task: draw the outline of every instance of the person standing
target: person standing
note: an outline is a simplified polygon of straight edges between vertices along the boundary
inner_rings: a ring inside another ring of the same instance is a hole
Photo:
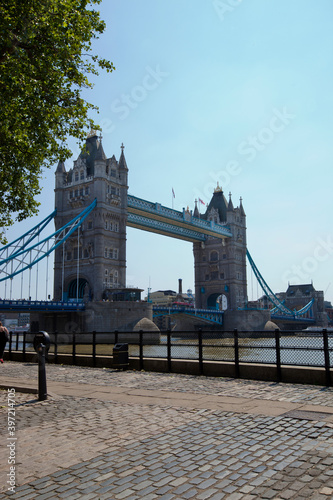
[[[9,334],[7,328],[3,326],[1,320],[0,322],[0,362],[3,363],[3,355],[7,341],[9,340]]]

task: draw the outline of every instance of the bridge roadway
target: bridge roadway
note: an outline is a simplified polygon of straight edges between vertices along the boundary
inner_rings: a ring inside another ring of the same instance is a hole
[[[129,195],[128,194],[127,201],[128,206],[127,209],[128,213],[127,222],[128,226],[192,242],[199,241],[203,242],[210,236],[222,239],[232,237],[232,234],[228,226],[218,224],[212,221],[208,221],[194,217],[190,211],[185,209],[181,212],[163,206],[159,203],[154,203]]]
[[[291,323],[315,324],[316,322],[316,318],[312,317],[310,318],[305,316],[299,315],[299,316],[295,314],[295,315],[274,314],[273,314],[271,314],[271,320],[275,322],[283,322],[284,324]]]
[[[85,303],[78,301],[71,301],[67,302],[61,301],[39,301],[25,300],[0,300],[0,311],[13,311],[17,312],[26,311],[75,311],[79,310],[81,311],[85,309]]]

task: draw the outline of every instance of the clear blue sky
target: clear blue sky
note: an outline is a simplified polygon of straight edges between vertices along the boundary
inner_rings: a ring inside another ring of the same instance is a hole
[[[117,71],[94,78],[95,87],[84,96],[100,108],[98,120],[103,129],[103,145],[107,156],[119,155],[122,141],[129,170],[129,193],[170,207],[172,187],[175,193],[174,207],[180,210],[184,207],[194,208],[194,199],[199,197],[208,203],[218,180],[227,198],[231,190],[234,206],[242,196],[247,218],[248,248],[265,279],[275,292],[286,290],[288,284],[313,282],[316,289],[327,291],[325,298],[333,301],[333,255],[332,200],[333,32],[332,28],[333,4],[330,0],[242,0],[185,0],[104,0],[100,6],[101,15],[107,24],[107,32],[95,43],[95,50],[115,64]],[[128,285],[157,289],[177,289],[178,278],[183,278],[183,289],[194,288],[192,244],[128,228],[127,264]],[[54,170],[44,174],[40,218],[53,210]],[[8,231],[8,238],[36,222],[35,218]],[[249,272],[248,285],[249,300],[258,295]]]

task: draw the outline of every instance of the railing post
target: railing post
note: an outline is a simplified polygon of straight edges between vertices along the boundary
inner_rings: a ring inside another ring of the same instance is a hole
[[[12,358],[12,333],[10,330],[9,335],[9,347],[8,351],[9,355],[9,360],[13,359]]]
[[[19,348],[19,332],[16,332],[16,345],[15,350],[17,351],[19,350],[18,346]]]
[[[330,356],[329,351],[328,336],[327,329],[323,329],[323,340],[325,367],[325,373],[326,385],[327,387],[331,386],[331,382],[330,363]]]
[[[93,366],[96,367],[96,331],[94,331],[92,332],[93,336],[93,345],[92,347],[93,351],[92,349],[93,362]]]
[[[139,348],[140,370],[143,370],[143,332],[141,329],[139,332]]]
[[[238,334],[238,330],[236,329],[235,328],[233,332],[234,336],[234,350],[235,368],[235,378],[239,378],[240,374],[239,365],[239,351]]]
[[[23,350],[22,348],[23,356],[23,361],[26,361],[26,336],[27,332],[25,330],[23,333]]]
[[[54,334],[54,362],[56,365],[58,358],[58,331],[55,331]]]
[[[114,345],[118,343],[118,332],[119,334],[118,330],[115,330],[114,335],[115,336],[114,339]]]
[[[76,363],[76,335],[74,332],[72,335],[72,357],[73,365],[77,364]]]
[[[202,336],[202,328],[199,328],[198,333],[198,346],[199,364],[199,371],[200,375],[203,375],[203,355]]]
[[[171,331],[169,328],[167,331],[167,360],[168,372],[171,372],[172,370],[171,357]]]
[[[279,329],[275,329],[275,340],[276,356],[277,376],[277,381],[280,382],[281,382],[282,378],[281,365],[281,359],[280,340],[280,333]]]

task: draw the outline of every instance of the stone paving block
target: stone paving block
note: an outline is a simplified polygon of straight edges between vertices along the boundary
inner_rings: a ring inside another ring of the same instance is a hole
[[[197,485],[199,489],[204,489],[209,488],[216,483],[217,483],[217,479],[212,478],[204,481]]]
[[[185,500],[190,500],[188,499],[196,498],[197,493],[198,495],[198,490],[197,490],[194,488],[188,490],[184,492],[183,491],[181,498]]]
[[[227,486],[228,486],[233,482],[228,478],[227,478],[223,480],[216,483],[215,482],[215,487],[219,489],[223,489],[222,490]]]
[[[266,490],[265,492],[261,493],[261,499],[266,500],[270,500],[276,498],[276,495],[278,493],[274,490]]]
[[[142,498],[146,499],[149,495],[154,494],[155,494],[155,488],[152,486],[150,486],[143,489],[144,490],[139,490],[138,493]]]
[[[224,500],[222,499],[226,498],[226,494],[224,494],[224,493],[220,491],[218,492],[212,496],[211,496],[210,500]]]
[[[169,484],[164,484],[166,485],[159,487],[160,488],[156,489],[156,484],[155,486],[155,490],[156,494],[161,495],[165,494],[165,493],[169,492],[174,488]]]
[[[196,498],[199,500],[206,500],[211,498],[217,491],[215,488],[210,488],[198,494]]]
[[[233,493],[229,495],[228,496],[228,500],[242,500],[240,499],[244,498],[242,494],[238,493]]]
[[[176,498],[175,495],[171,494],[164,494],[166,495],[162,495],[160,498],[159,496],[159,500],[172,500]]]
[[[76,495],[81,495],[82,497],[82,492],[81,492],[76,488],[72,488],[68,489],[63,492],[58,494],[59,497],[62,498],[71,498],[75,496]],[[38,496],[38,500],[42,497],[40,496]]]

